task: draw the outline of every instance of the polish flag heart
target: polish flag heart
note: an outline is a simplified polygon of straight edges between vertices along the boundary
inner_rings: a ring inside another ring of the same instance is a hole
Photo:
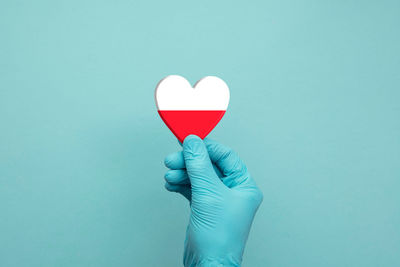
[[[158,84],[155,91],[155,99],[159,114],[164,122],[181,143],[189,134],[194,134],[203,139],[208,135],[219,122],[224,115],[228,106],[230,97],[229,88],[223,80],[214,76],[208,76],[201,79],[192,87],[190,83],[183,77],[176,75],[170,75],[161,80]]]

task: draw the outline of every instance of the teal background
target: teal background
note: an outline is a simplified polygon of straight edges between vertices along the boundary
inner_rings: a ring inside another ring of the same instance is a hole
[[[0,0],[0,266],[180,266],[182,261],[183,244],[189,209],[183,198],[164,189],[164,156],[181,148],[156,113],[153,94],[156,83],[167,74],[180,74],[193,83],[205,75],[217,75],[227,82],[231,90],[231,101],[227,114],[210,136],[234,149],[241,155],[266,197],[253,223],[242,266],[400,266],[400,15],[400,1],[60,1],[10,1]]]

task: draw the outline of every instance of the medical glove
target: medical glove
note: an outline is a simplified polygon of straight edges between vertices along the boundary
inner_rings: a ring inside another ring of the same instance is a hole
[[[255,213],[263,199],[263,195],[250,175],[245,165],[234,151],[229,148],[209,139],[202,140],[194,135],[190,135],[183,141],[183,151],[172,154],[166,157],[165,164],[170,170],[165,174],[166,183],[165,187],[169,191],[180,193],[189,200],[191,209],[184,247],[184,266],[240,266],[244,249]]]

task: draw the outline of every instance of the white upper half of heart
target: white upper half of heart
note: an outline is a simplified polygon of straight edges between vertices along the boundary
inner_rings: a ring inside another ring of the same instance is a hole
[[[190,83],[185,78],[178,75],[169,75],[160,81],[156,88],[155,97],[158,110],[226,110],[228,106],[230,95],[228,85],[221,79],[214,76],[207,76],[201,79],[192,87]]]

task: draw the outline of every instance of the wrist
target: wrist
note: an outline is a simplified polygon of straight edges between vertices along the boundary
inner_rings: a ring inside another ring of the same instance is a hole
[[[241,264],[245,241],[238,237],[238,235],[228,231],[224,228],[216,231],[218,234],[211,235],[208,233],[201,232],[192,229],[190,224],[187,229],[187,233],[184,246],[184,267],[201,266],[233,266],[241,266]]]
[[[241,265],[241,259],[237,259],[234,255],[230,254],[228,254],[221,256],[215,256],[201,255],[193,253],[187,253],[187,251],[185,251],[184,260],[184,266],[187,267],[226,267],[224,266],[231,267],[240,267]]]

